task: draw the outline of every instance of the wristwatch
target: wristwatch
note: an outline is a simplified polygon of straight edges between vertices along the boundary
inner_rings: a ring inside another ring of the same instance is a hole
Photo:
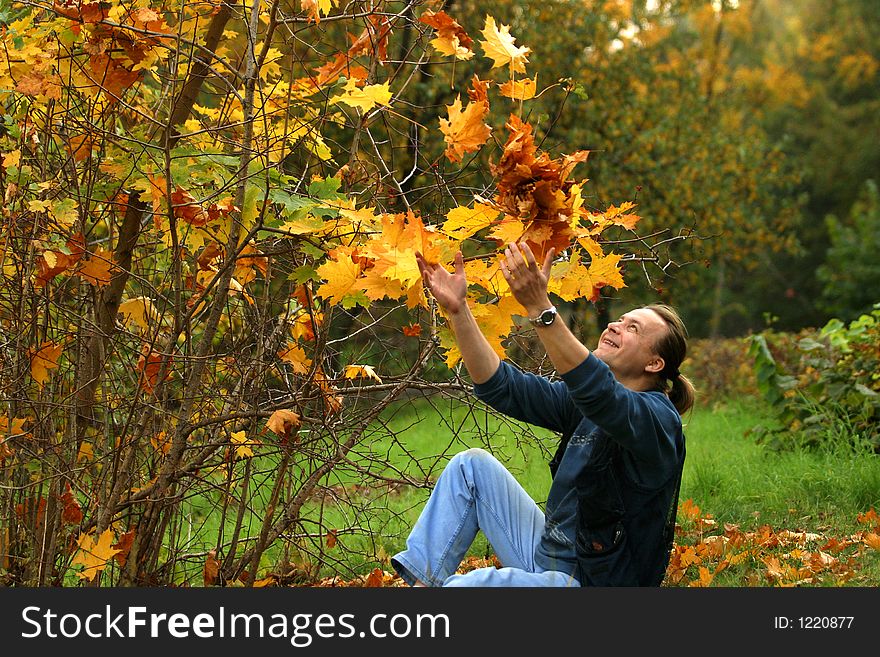
[[[558,312],[554,305],[543,311],[535,318],[528,318],[531,323],[536,326],[549,326],[554,322],[557,316]]]

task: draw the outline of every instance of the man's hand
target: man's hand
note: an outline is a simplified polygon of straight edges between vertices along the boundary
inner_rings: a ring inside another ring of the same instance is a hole
[[[539,267],[534,256],[529,247],[524,241],[518,245],[511,243],[506,247],[501,264],[501,270],[516,300],[528,311],[529,317],[535,316],[552,305],[547,290],[555,249],[551,247],[546,256],[543,265]]]
[[[450,315],[455,315],[466,306],[467,282],[465,275],[463,256],[460,251],[456,255],[454,261],[454,273],[450,273],[441,265],[428,263],[420,252],[416,252],[416,258],[424,283],[441,307]]]

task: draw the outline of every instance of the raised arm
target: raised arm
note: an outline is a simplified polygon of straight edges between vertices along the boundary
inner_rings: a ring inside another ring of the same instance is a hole
[[[500,359],[480,330],[466,302],[467,287],[462,252],[456,254],[454,264],[454,272],[450,273],[441,265],[428,263],[418,251],[416,257],[423,281],[434,297],[446,313],[460,351],[462,355],[462,360],[474,384],[480,384],[489,380],[499,367]]]

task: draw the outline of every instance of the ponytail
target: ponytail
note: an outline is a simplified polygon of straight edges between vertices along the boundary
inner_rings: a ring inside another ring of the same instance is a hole
[[[671,389],[662,388],[681,416],[694,405],[696,395],[694,386],[689,379],[680,373],[679,368],[686,356],[688,333],[683,321],[675,309],[665,304],[652,304],[644,307],[653,311],[663,319],[667,326],[667,333],[655,344],[655,352],[664,359],[665,366],[659,375],[662,380],[671,382]]]

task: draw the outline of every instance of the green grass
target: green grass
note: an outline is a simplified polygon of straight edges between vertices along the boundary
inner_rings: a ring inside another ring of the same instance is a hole
[[[692,411],[685,419],[688,450],[680,500],[692,499],[705,516],[713,516],[721,533],[725,524],[736,525],[746,532],[768,524],[775,530],[817,532],[825,536],[845,536],[867,528],[858,524],[857,515],[880,506],[880,457],[839,446],[825,451],[775,452],[746,436],[748,429],[768,419],[769,414],[759,403],[748,401]],[[433,408],[424,403],[403,405],[383,418],[388,430],[396,434],[392,449],[380,439],[372,451],[389,453],[402,469],[432,471],[435,477],[452,454],[469,447],[485,447],[505,463],[536,501],[543,503],[551,481],[547,462],[558,440],[552,433],[511,423],[456,401]],[[429,489],[407,488],[391,496],[378,497],[370,504],[375,516],[372,536],[351,535],[340,541],[352,555],[344,569],[364,574],[403,546],[405,538],[428,496]],[[858,583],[880,583],[880,561],[868,551]],[[344,526],[347,519],[341,511],[324,506],[324,521]],[[468,555],[484,557],[492,551],[480,535]],[[717,581],[723,585],[743,585],[735,578],[744,576],[732,569]],[[325,576],[342,565],[336,562],[321,570]]]
[[[453,454],[470,447],[483,447],[497,456],[539,504],[543,503],[550,485],[548,462],[559,440],[554,434],[491,415],[482,405],[438,397],[402,403],[385,411],[358,447],[354,460],[365,470],[386,480],[351,470],[329,476],[323,499],[310,502],[297,533],[312,533],[311,541],[278,541],[265,553],[258,576],[279,571],[283,554],[304,579],[337,576],[346,579],[367,573],[378,566],[388,569],[387,557],[403,548],[408,533],[428,497],[431,485]],[[704,516],[715,518],[717,534],[729,523],[748,533],[768,524],[775,530],[816,532],[829,537],[843,537],[868,528],[857,523],[857,514],[880,508],[880,456],[846,448],[839,440],[835,448],[819,451],[776,452],[745,435],[748,429],[769,419],[770,413],[757,402],[747,401],[694,410],[685,418],[688,449],[680,500],[693,500]],[[190,499],[195,524],[186,530],[204,534],[205,546],[216,540],[219,524],[217,500]],[[746,565],[720,573],[715,585],[761,585],[754,571],[763,567],[760,555],[754,555]],[[880,585],[880,552],[867,550],[860,561],[858,584]],[[492,550],[480,534],[468,555],[486,558]],[[257,533],[261,517],[256,513],[247,515],[245,536]],[[198,561],[181,577],[198,579],[202,562]],[[691,525],[679,542],[698,541]],[[264,471],[264,490],[272,489],[271,469]],[[336,531],[336,545],[328,546],[325,536],[330,529]],[[387,461],[395,465],[391,470],[381,464]]]
[[[765,419],[766,412],[759,404],[732,403],[695,412],[687,418],[688,455],[682,485],[682,499],[691,498],[705,511],[711,512],[719,521],[744,525],[767,524],[814,530],[827,527],[837,531],[850,531],[856,527],[856,515],[873,507],[880,509],[880,457],[865,451],[856,450],[838,440],[826,450],[775,451],[754,441],[744,434]]]

